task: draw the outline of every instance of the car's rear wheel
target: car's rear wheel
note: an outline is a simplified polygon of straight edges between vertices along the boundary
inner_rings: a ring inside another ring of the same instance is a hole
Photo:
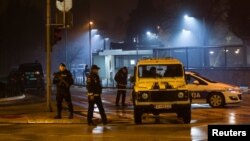
[[[223,95],[219,93],[212,93],[208,98],[208,102],[210,106],[214,108],[223,107],[225,104],[225,99]]]

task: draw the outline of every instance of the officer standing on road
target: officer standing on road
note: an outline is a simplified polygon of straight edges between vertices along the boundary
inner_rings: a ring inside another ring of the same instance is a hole
[[[100,79],[98,72],[100,68],[96,65],[92,65],[90,73],[87,77],[87,87],[86,87],[88,91],[88,102],[89,102],[87,118],[88,125],[93,126],[95,126],[92,119],[93,118],[94,106],[96,104],[99,110],[102,120],[102,121],[104,125],[107,124],[107,119],[103,106],[101,98],[102,88],[101,82]]]
[[[57,90],[56,96],[57,106],[57,115],[53,118],[57,119],[61,119],[62,118],[61,116],[62,106],[63,98],[66,101],[68,106],[69,114],[68,118],[71,119],[73,118],[73,107],[71,99],[70,88],[70,87],[73,83],[73,80],[71,72],[66,69],[66,65],[63,63],[62,62],[59,66],[59,71],[55,73],[54,72],[53,84],[56,84]]]
[[[83,85],[85,85],[85,81],[89,74],[90,74],[90,70],[88,66],[89,65],[85,65],[85,67],[83,73]]]
[[[115,80],[117,84],[117,90],[118,88],[117,92],[116,101],[116,106],[119,106],[120,97],[122,94],[122,100],[121,102],[122,106],[126,106],[125,102],[126,96],[126,90],[127,82],[128,72],[127,67],[122,67],[116,74],[115,76]]]

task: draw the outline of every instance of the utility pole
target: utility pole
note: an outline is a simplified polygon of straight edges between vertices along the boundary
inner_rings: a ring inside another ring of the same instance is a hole
[[[91,38],[92,34],[91,36],[91,31],[92,27],[91,27],[93,23],[92,24],[91,17],[91,0],[89,0],[89,4],[88,7],[89,9],[88,10],[89,14],[88,12],[89,16],[88,14],[88,20],[89,34],[89,54],[90,64],[90,68],[92,65],[92,51]]]
[[[89,53],[90,57],[89,55],[90,61],[90,66],[92,66],[92,50],[91,39],[92,41],[91,36],[92,36],[91,33],[91,27],[92,23],[89,19]]]
[[[47,49],[46,54],[46,91],[47,107],[47,111],[52,112],[51,99],[51,91],[52,93],[51,86],[51,74],[50,76],[51,72],[51,39],[50,35],[51,36],[50,32],[51,30],[50,31],[51,25],[51,0],[47,0],[46,3],[46,51]]]

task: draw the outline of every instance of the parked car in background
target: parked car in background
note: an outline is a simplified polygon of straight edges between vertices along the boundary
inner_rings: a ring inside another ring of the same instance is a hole
[[[0,80],[0,98],[6,98],[11,97],[20,96],[24,94],[21,90],[20,80],[19,75],[17,68],[12,68],[8,75],[8,76],[1,77]]]
[[[36,90],[43,91],[45,89],[45,85],[43,69],[41,64],[36,62],[34,63],[26,63],[20,64],[18,70],[20,81],[20,83],[22,91],[26,91],[31,89],[34,90],[34,89]]]
[[[209,79],[194,72],[188,72],[189,71],[185,72],[186,77],[188,89],[191,94],[192,98],[192,103],[207,103],[212,107],[216,108],[217,107],[222,107],[228,104],[240,103],[242,100],[242,93],[240,87],[227,84],[221,82],[213,81]]]

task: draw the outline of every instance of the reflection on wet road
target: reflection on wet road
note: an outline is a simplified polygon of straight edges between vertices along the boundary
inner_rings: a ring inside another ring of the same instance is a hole
[[[133,108],[128,96],[128,107],[114,107],[114,95],[107,95],[103,96],[106,113],[111,122],[107,125],[103,126],[100,122],[100,117],[97,108],[94,113],[95,120],[98,124],[98,126],[89,126],[86,124],[0,124],[1,131],[0,132],[0,140],[7,141],[5,140],[13,141],[11,140],[26,141],[44,141],[42,140],[51,141],[143,141],[188,141],[192,140],[197,141],[207,140],[207,126],[210,124],[250,124],[250,103],[248,102],[250,99],[250,94],[245,94],[243,97],[244,101],[237,105],[229,105],[223,108],[212,108],[208,105],[194,104],[192,106],[192,119],[190,124],[183,124],[181,120],[178,120],[174,113],[163,114],[157,117],[150,114],[143,114],[143,124],[137,125],[133,123]],[[85,120],[86,119],[87,105],[85,96],[73,95],[74,103],[78,115]]]

